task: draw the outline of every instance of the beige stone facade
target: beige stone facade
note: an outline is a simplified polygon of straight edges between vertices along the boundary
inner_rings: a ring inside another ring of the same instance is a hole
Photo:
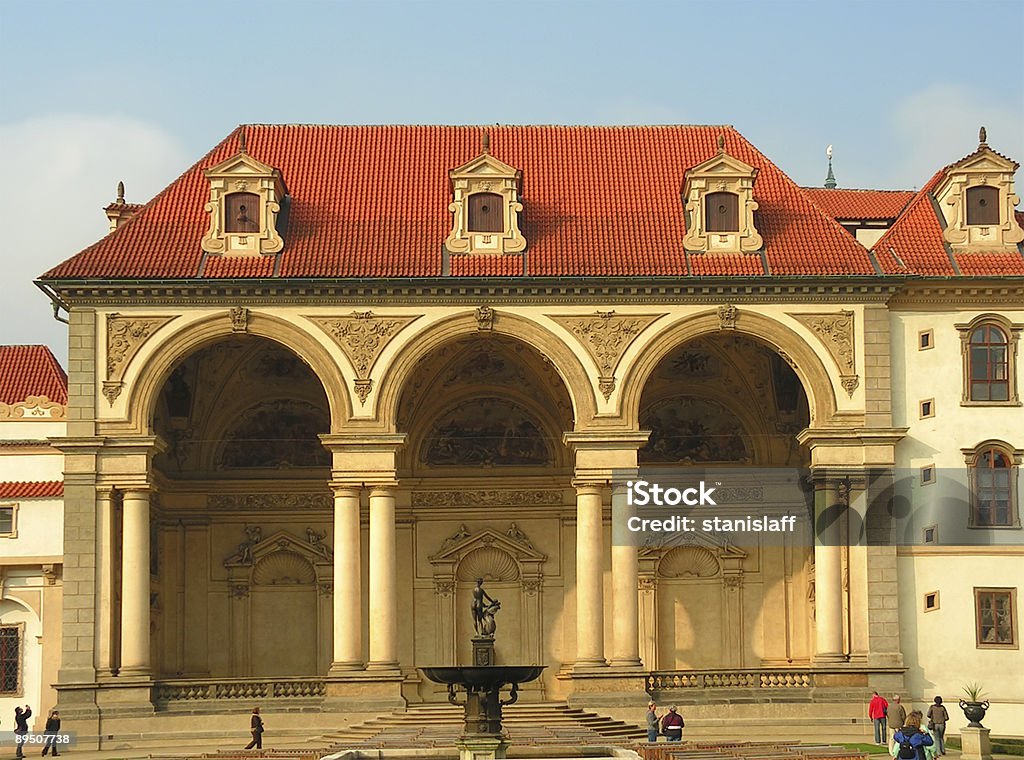
[[[862,544],[854,535],[898,473],[925,465],[966,471],[963,452],[991,439],[1022,448],[1020,406],[978,409],[961,403],[963,354],[957,326],[991,313],[1010,325],[1024,322],[1021,279],[973,280],[951,295],[890,277],[832,279],[694,280],[679,284],[586,280],[442,287],[435,283],[188,282],[58,286],[70,314],[69,403],[65,455],[63,649],[57,690],[83,736],[173,735],[191,710],[204,727],[219,726],[239,704],[310,708],[293,726],[331,725],[401,706],[446,701],[416,668],[469,662],[470,592],[477,577],[500,602],[498,661],[547,666],[523,699],[568,701],[640,720],[648,694],[690,706],[690,714],[789,724],[827,713],[860,721],[854,735],[867,736],[863,713],[871,689],[921,700],[939,689],[952,704],[962,679],[988,680],[997,732],[1015,733],[1024,694],[1006,678],[1020,650],[975,648],[974,628],[928,627],[940,615],[967,615],[968,587],[1021,587],[1020,539],[986,553]],[[796,534],[780,546],[702,541],[675,547],[622,547],[611,534],[628,509],[617,473],[669,465],[806,467],[818,515],[839,504],[842,517],[814,536]],[[942,587],[942,612],[919,612],[922,592]],[[934,330],[935,349],[917,352],[918,333]],[[917,414],[925,394],[938,407],[929,418]]]

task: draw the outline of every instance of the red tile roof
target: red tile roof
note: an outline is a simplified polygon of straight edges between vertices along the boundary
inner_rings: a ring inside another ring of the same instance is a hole
[[[48,498],[64,496],[64,483],[60,481],[32,482],[6,482],[0,482],[0,498],[8,499],[39,498]]]
[[[41,345],[0,345],[0,402],[12,404],[24,401],[30,396],[46,396],[52,403],[67,404],[67,376],[49,349]]]
[[[686,170],[717,154],[717,137],[723,135],[727,153],[759,169],[753,193],[760,206],[754,219],[764,240],[764,256],[772,275],[873,274],[869,253],[846,233],[794,183],[735,130],[728,126],[598,127],[546,126],[245,126],[247,150],[255,158],[280,170],[291,195],[283,253],[258,259],[204,256],[199,244],[209,222],[203,208],[210,191],[202,170],[234,155],[240,147],[237,129],[122,227],[44,275],[45,279],[440,277],[442,244],[451,226],[449,170],[480,154],[482,128],[490,134],[491,153],[522,172],[526,274],[533,276],[680,276],[688,273],[682,243],[686,227],[680,193]],[[451,276],[521,276],[522,257],[452,257]],[[694,275],[762,274],[761,256],[694,256]]]
[[[915,191],[891,190],[832,189],[815,187],[803,189],[824,211],[837,220],[875,220],[896,219],[915,194]]]

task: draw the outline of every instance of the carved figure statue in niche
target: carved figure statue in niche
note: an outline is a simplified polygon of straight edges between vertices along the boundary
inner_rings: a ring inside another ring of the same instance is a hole
[[[471,536],[465,524],[460,524],[458,531],[444,540],[442,545],[442,549],[446,549]]]
[[[500,608],[500,602],[489,596],[483,587],[483,578],[478,578],[472,593],[473,597],[471,605],[474,627],[478,636],[485,637],[493,637],[496,629],[494,615]]]

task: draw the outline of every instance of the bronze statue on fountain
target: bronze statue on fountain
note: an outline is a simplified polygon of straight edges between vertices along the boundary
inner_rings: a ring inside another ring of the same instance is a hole
[[[457,744],[462,758],[504,758],[508,745],[507,737],[502,728],[502,708],[517,701],[519,685],[534,680],[540,676],[545,666],[500,666],[495,663],[494,638],[496,627],[495,615],[501,608],[500,602],[489,596],[483,587],[483,579],[478,578],[473,593],[471,608],[475,633],[473,640],[473,666],[422,668],[424,675],[433,682],[447,684],[449,702],[464,707],[464,730]],[[465,702],[458,702],[458,687],[466,690]],[[501,699],[501,690],[509,686],[509,699]]]

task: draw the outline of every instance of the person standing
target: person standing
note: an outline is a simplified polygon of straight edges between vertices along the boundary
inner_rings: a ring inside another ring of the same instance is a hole
[[[893,702],[888,705],[886,712],[887,727],[894,732],[894,733],[904,726],[907,716],[906,710],[901,704],[901,699],[899,695],[893,697]]]
[[[665,734],[667,742],[680,742],[682,738],[682,731],[685,725],[683,718],[677,712],[677,706],[671,706],[668,713],[664,715],[661,722],[662,732]]]
[[[887,701],[884,697],[880,696],[878,692],[874,691],[868,707],[869,717],[873,720],[874,729],[875,743],[884,745],[887,743],[886,720],[886,712],[889,705]]]
[[[252,741],[244,749],[251,749],[254,747],[257,749],[262,749],[262,734],[264,731],[264,727],[259,707],[253,709],[251,717],[251,727]]]
[[[647,724],[647,735],[649,744],[657,742],[659,734],[659,718],[656,712],[656,703],[651,701],[648,706],[648,710],[646,716]]]
[[[28,720],[32,715],[32,711],[30,705],[25,705],[24,711],[21,707],[15,707],[15,727],[14,732],[16,736],[16,758],[24,758],[24,738],[28,733]]]
[[[933,746],[933,737],[921,728],[922,713],[914,711],[907,717],[905,726],[899,728],[894,735],[894,746],[896,750],[896,759],[901,760],[929,760],[925,748]]]
[[[932,732],[935,739],[936,753],[937,756],[945,755],[944,736],[946,725],[949,719],[948,713],[942,702],[942,696],[935,696],[934,702],[929,708],[927,713],[928,727]]]
[[[56,735],[60,729],[61,723],[58,710],[52,710],[49,714],[45,725],[44,734],[46,738],[41,755],[45,757],[52,748],[52,755],[55,757],[59,756],[58,747],[56,743]]]

